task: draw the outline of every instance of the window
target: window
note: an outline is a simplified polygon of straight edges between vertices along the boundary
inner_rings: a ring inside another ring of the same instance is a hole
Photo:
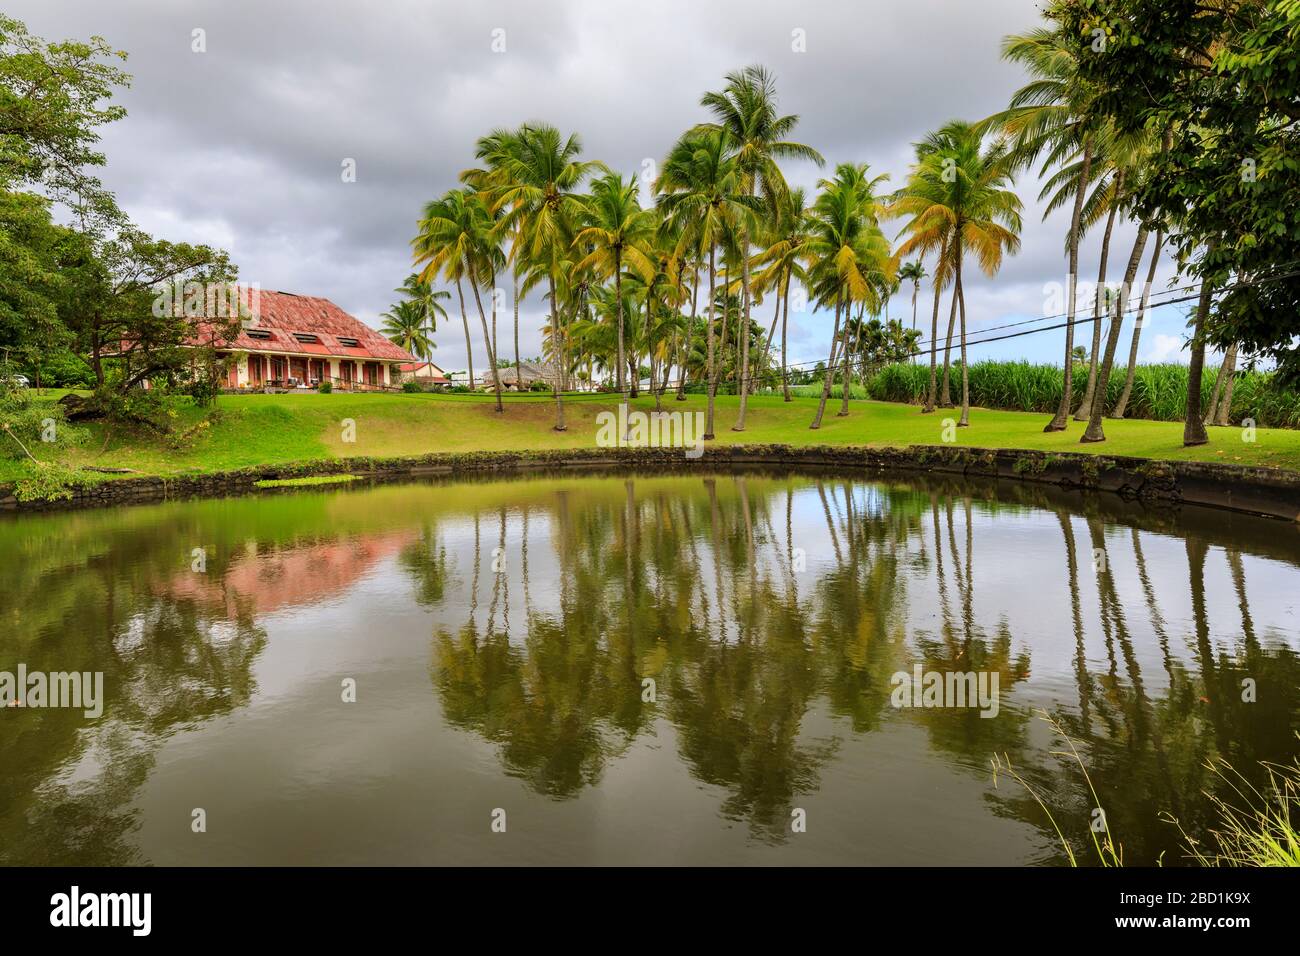
[[[293,336],[298,342],[302,343],[313,344],[318,343],[319,339],[315,334],[298,332],[294,332]]]
[[[270,339],[271,337],[270,333],[266,330],[254,329],[246,329],[245,332],[250,338],[259,339]]]
[[[337,340],[341,346],[348,347],[358,347],[359,343],[356,338],[339,336]]]

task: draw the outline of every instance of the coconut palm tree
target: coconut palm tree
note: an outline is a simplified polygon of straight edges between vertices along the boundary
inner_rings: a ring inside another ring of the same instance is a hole
[[[1013,94],[1008,109],[985,120],[980,127],[1000,131],[1010,139],[1010,160],[1018,167],[1031,165],[1043,158],[1042,171],[1078,160],[1078,178],[1067,239],[1068,282],[1063,394],[1057,411],[1044,430],[1057,431],[1066,429],[1073,400],[1073,347],[1079,243],[1084,202],[1088,184],[1092,181],[1092,164],[1096,149],[1096,123],[1090,109],[1092,90],[1080,79],[1072,46],[1049,7],[1045,12],[1052,25],[1003,39],[1002,58],[1023,65],[1031,75],[1030,82]]]
[[[435,290],[430,282],[421,280],[417,274],[410,274],[404,281],[402,285],[395,290],[419,305],[430,334],[436,332],[439,317],[446,321],[448,315],[441,302],[450,299],[450,292],[446,290]]]
[[[623,281],[625,267],[632,269],[645,282],[651,281],[656,271],[651,255],[655,224],[653,217],[638,203],[639,188],[635,177],[624,178],[617,173],[609,172],[592,183],[590,196],[584,199],[577,217],[579,230],[572,241],[575,247],[589,250],[577,267],[579,271],[590,270],[601,279],[613,278],[617,305],[618,353],[618,384],[624,406],[629,402],[627,375]]]
[[[788,366],[788,330],[789,294],[792,281],[803,282],[806,277],[804,266],[807,255],[805,246],[812,229],[811,213],[805,191],[800,187],[791,190],[768,212],[772,236],[767,248],[758,258],[758,263],[767,265],[757,276],[757,282],[761,290],[774,289],[782,309],[781,352],[781,374],[784,402],[791,402]]]
[[[418,358],[429,359],[434,346],[428,334],[424,312],[415,300],[404,300],[397,303],[379,317],[385,321],[380,330],[382,334],[406,351]]]
[[[917,311],[917,300],[920,284],[927,274],[921,258],[900,266],[898,277],[901,281],[911,281],[913,285],[912,296],[912,330],[916,331]],[[915,362],[915,355],[911,358]]]
[[[813,258],[812,279],[814,288],[821,303],[836,309],[830,352],[823,378],[823,388],[811,429],[820,428],[836,367],[837,354],[843,357],[845,397],[849,387],[848,340],[841,333],[841,318],[847,323],[852,305],[857,302],[876,303],[876,284],[882,277],[892,280],[897,264],[878,224],[879,205],[874,191],[886,177],[867,178],[867,164],[842,163],[837,167],[833,178],[819,182],[821,192],[814,203],[812,232],[807,243],[809,255]]]
[[[967,355],[966,312],[963,287],[963,267],[968,254],[973,255],[982,271],[991,277],[999,270],[1005,253],[1018,251],[1021,201],[1009,187],[1011,176],[1008,154],[1001,140],[985,146],[981,126],[954,120],[928,136],[919,151],[920,160],[908,183],[917,187],[904,192],[891,203],[890,211],[912,217],[902,231],[909,236],[899,248],[899,256],[926,251],[939,244],[952,267],[954,313],[960,313],[960,347],[962,367],[962,406],[958,427],[969,425],[969,373]],[[954,317],[950,315],[948,340],[951,344]],[[945,358],[945,398],[948,362]]]
[[[555,431],[565,431],[561,385],[565,375],[564,338],[560,328],[561,304],[556,290],[572,243],[572,218],[581,205],[580,187],[586,176],[605,167],[601,163],[580,160],[581,142],[577,134],[565,137],[552,125],[528,123],[513,131],[496,131],[480,141],[477,156],[486,163],[485,185],[493,209],[503,214],[499,229],[511,234],[518,245],[517,253],[512,244],[512,255],[540,265],[547,276],[554,369],[553,392],[556,410]],[[466,175],[472,180],[478,175],[471,170]]]
[[[717,250],[724,241],[727,230],[737,217],[754,213],[759,207],[759,199],[742,189],[742,178],[734,160],[735,149],[724,129],[690,130],[672,148],[654,185],[658,206],[664,215],[677,220],[684,235],[699,249],[707,249],[709,274],[706,377],[707,405],[704,440],[714,439],[714,416],[718,374],[714,340],[717,281]]]
[[[938,324],[942,293],[953,280],[953,262],[950,254],[951,226],[947,204],[949,197],[942,164],[937,168],[931,156],[934,146],[933,140],[929,138],[914,144],[915,158],[904,186],[892,197],[885,212],[890,218],[909,217],[899,234],[908,236],[900,250],[900,254],[915,253],[922,256],[934,254],[936,258],[933,279],[933,303],[930,342],[930,369],[926,394],[921,413],[931,413],[939,404],[951,408],[948,382],[952,327],[956,315],[957,301],[955,289],[949,321],[948,346],[945,350],[944,388],[941,403],[937,384]]]
[[[469,189],[453,189],[425,206],[416,238],[412,240],[414,262],[424,267],[417,273],[419,281],[430,282],[440,274],[446,281],[456,283],[466,341],[469,382],[473,384],[472,346],[464,294],[464,282],[468,281],[477,290],[477,279],[473,263],[482,256],[486,235],[492,231],[491,217],[479,194]],[[484,322],[485,339],[487,330]]]
[[[787,139],[799,121],[796,115],[781,116],[776,106],[775,79],[764,67],[752,65],[726,75],[726,85],[722,91],[706,93],[700,103],[714,115],[714,124],[704,124],[703,129],[726,131],[739,178],[739,188],[744,195],[751,195],[757,190],[774,205],[789,189],[776,161],[783,159],[805,159],[822,166],[825,160],[814,148]],[[750,322],[751,296],[749,263],[750,257],[751,217],[740,217],[737,223],[740,252],[743,313],[741,328],[748,329]],[[744,431],[749,389],[749,335],[741,336],[740,395],[738,416],[732,430]]]

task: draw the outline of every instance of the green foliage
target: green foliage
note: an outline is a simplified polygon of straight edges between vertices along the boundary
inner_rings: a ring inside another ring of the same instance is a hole
[[[1222,345],[1241,343],[1247,351],[1272,357],[1285,380],[1300,378],[1300,356],[1293,344],[1300,327],[1300,277],[1294,267],[1300,255],[1300,71],[1300,4],[1293,0],[1247,0],[1210,4],[1184,0],[1061,0],[1050,7],[1075,53],[1081,79],[1095,93],[1091,109],[1122,132],[1150,130],[1169,136],[1169,145],[1148,159],[1137,191],[1138,213],[1149,221],[1164,219],[1188,271],[1221,286],[1230,281],[1271,276],[1268,281],[1238,282],[1225,291],[1205,332],[1208,341]],[[1090,50],[1092,29],[1105,28],[1111,53],[1098,56]]]
[[[411,394],[420,393],[424,390],[423,389],[420,383],[412,380],[404,382],[401,387],[402,392]]]
[[[71,498],[75,489],[89,487],[97,483],[97,479],[85,473],[74,470],[54,462],[28,462],[28,476],[21,478],[14,483],[14,495],[21,502],[66,500]]]
[[[971,404],[987,408],[1040,412],[1050,414],[1056,410],[1061,398],[1064,377],[1055,365],[986,361],[973,364],[970,369]],[[1237,422],[1250,417],[1261,427],[1300,428],[1300,393],[1283,387],[1272,373],[1238,372],[1235,380],[1230,421]],[[1137,365],[1126,417],[1179,422],[1185,414],[1188,366],[1175,364]],[[884,367],[868,381],[868,395],[875,400],[920,404],[928,386],[929,365],[896,364]],[[1107,395],[1107,409],[1115,407],[1124,384],[1122,374],[1109,379]],[[1086,385],[1087,366],[1074,367],[1074,387],[1078,395]],[[1208,407],[1215,376],[1210,374],[1202,379],[1203,407]],[[960,365],[953,365],[959,377]]]
[[[12,379],[0,378],[0,457],[13,459],[35,457],[42,448],[54,444],[69,446],[82,444],[86,438],[85,430],[67,423],[63,408],[55,403],[33,401],[30,390],[18,388]]]
[[[333,390],[332,382],[328,379],[323,379],[319,382],[317,390],[320,394],[330,394]]]

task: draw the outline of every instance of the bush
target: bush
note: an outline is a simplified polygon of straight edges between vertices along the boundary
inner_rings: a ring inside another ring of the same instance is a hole
[[[30,476],[19,479],[14,486],[15,497],[21,502],[42,501],[53,501],[72,498],[73,489],[88,487],[97,483],[101,479],[51,462],[29,462]]]
[[[44,445],[54,441],[63,446],[81,444],[86,438],[84,430],[70,424],[66,420],[64,408],[56,403],[34,401],[29,390],[19,388],[13,380],[0,381],[0,456],[8,458],[27,458],[29,453],[33,455]]]
[[[552,386],[541,378],[533,382],[529,387],[529,392],[548,392],[552,391]]]
[[[319,382],[317,390],[321,394],[328,394],[332,393],[333,388],[331,380],[323,379]]]
[[[403,383],[401,387],[402,392],[410,394],[416,394],[421,393],[425,390],[420,383],[413,380],[410,380]]]

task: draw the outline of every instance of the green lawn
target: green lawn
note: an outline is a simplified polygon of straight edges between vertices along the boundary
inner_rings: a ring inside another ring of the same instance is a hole
[[[470,395],[308,393],[299,395],[244,395],[220,397],[215,422],[203,428],[205,412],[185,402],[177,406],[176,432],[193,432],[184,440],[165,442],[88,425],[89,440],[72,450],[44,444],[38,452],[71,464],[121,468],[164,475],[231,469],[252,465],[357,456],[403,456],[437,452],[591,447],[596,444],[597,413],[617,407],[609,395],[577,397],[564,403],[568,431],[553,432],[554,404],[546,397],[517,399],[499,416],[490,400]],[[1075,451],[1165,459],[1217,461],[1300,469],[1300,430],[1259,429],[1253,443],[1244,441],[1241,428],[1210,428],[1211,444],[1190,450],[1181,447],[1182,423],[1143,421],[1106,421],[1107,442],[1080,445],[1083,424],[1072,422],[1068,432],[1044,434],[1044,414],[973,409],[970,428],[956,430],[956,443],[969,446]],[[721,395],[717,401],[717,442],[859,445],[941,444],[944,419],[958,417],[954,409],[923,416],[917,407],[859,400],[851,401],[849,417],[837,418],[838,400],[830,401],[821,430],[808,429],[817,402],[805,398],[786,405],[777,395],[751,398],[747,431],[732,432],[739,399]],[[679,404],[667,398],[665,410],[704,410],[701,395]],[[22,465],[14,459],[0,459],[0,480],[18,476]],[[345,420],[355,422],[354,441],[345,441]],[[654,401],[643,397],[633,407],[652,411]]]

